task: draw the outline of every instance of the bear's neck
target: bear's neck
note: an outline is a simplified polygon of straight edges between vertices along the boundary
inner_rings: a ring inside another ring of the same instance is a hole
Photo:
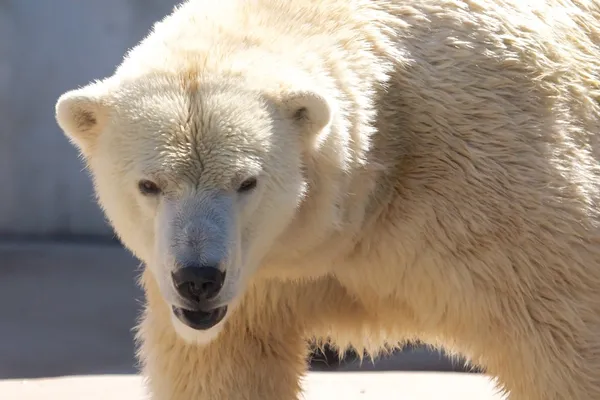
[[[399,155],[403,152],[402,135],[396,135],[397,125],[393,124],[397,110],[391,98],[390,88],[395,86],[400,60],[397,49],[384,31],[379,31],[374,25],[372,35],[356,45],[361,49],[339,53],[324,52],[318,47],[313,49],[314,58],[309,59],[303,58],[295,60],[301,74],[283,74],[287,77],[301,75],[312,81],[313,86],[322,88],[333,103],[334,111],[330,125],[311,143],[305,158],[305,174],[308,190],[294,220],[278,242],[277,247],[281,249],[273,259],[276,263],[304,264],[303,269],[311,269],[313,264],[323,271],[323,265],[348,253],[368,232],[367,225],[394,201]]]
[[[301,276],[315,276],[327,272],[327,266],[332,266],[338,260],[348,254],[367,232],[366,228],[372,220],[376,219],[385,205],[393,200],[394,186],[393,173],[396,162],[390,152],[385,150],[388,140],[384,137],[380,138],[374,122],[367,120],[356,120],[344,119],[348,112],[336,113],[331,125],[325,130],[305,160],[305,177],[307,184],[306,196],[299,207],[296,217],[286,231],[280,238],[270,260],[275,265],[288,264],[290,273],[296,272]]]
[[[298,210],[296,217],[275,245],[265,261],[267,271],[271,270],[278,278],[285,277],[294,279],[320,276],[333,272],[334,265],[354,250],[355,246],[368,236],[368,227],[372,221],[376,220],[393,200],[394,187],[393,180],[381,166],[376,163],[364,162],[347,164],[342,168],[331,163],[326,154],[322,153],[312,159],[313,166],[307,172],[308,190],[305,198]]]

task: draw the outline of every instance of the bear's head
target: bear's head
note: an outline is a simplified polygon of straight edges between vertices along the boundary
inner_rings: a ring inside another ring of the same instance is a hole
[[[63,94],[56,104],[57,121],[68,137],[78,148],[91,173],[99,202],[118,235],[126,246],[145,262],[157,283],[163,298],[172,309],[175,328],[197,339],[211,337],[219,328],[276,241],[293,219],[306,191],[306,180],[303,174],[303,154],[308,143],[330,123],[331,113],[328,100],[315,90],[304,88],[268,91],[222,77],[212,79],[195,74],[155,73],[122,80],[115,76]]]

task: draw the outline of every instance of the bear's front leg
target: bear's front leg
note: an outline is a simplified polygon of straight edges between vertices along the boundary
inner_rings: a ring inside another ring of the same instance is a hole
[[[138,331],[139,355],[151,400],[296,400],[300,392],[299,379],[306,370],[307,344],[298,330],[283,321],[284,313],[275,315],[278,311],[270,307],[243,307],[232,313],[216,338],[206,344],[191,344],[182,339],[173,328],[169,309],[151,285],[146,281],[147,307]]]

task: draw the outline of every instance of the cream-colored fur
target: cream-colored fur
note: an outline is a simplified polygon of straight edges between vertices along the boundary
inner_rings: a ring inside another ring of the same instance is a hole
[[[306,369],[306,339],[313,336],[377,352],[385,346],[416,338],[464,355],[485,369],[514,400],[600,400],[600,2],[596,0],[294,0],[193,0],[183,4],[130,53],[112,77],[63,95],[57,105],[57,121],[82,152],[92,172],[99,201],[123,242],[148,266],[142,278],[148,304],[139,328],[140,354],[153,400],[215,399],[282,400],[299,398],[299,379]],[[169,283],[169,272],[185,257],[220,261],[227,272],[226,284],[215,305],[229,304],[226,319],[209,331],[194,331],[173,318],[170,306],[178,301]],[[161,196],[141,196],[136,185],[140,179],[154,180],[162,189]],[[256,174],[259,186],[251,193],[236,194],[236,184]]]

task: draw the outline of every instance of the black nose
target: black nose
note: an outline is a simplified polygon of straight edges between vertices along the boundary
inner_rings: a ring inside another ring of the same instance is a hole
[[[178,293],[185,299],[199,305],[204,301],[214,298],[219,292],[223,285],[225,274],[216,267],[196,265],[190,265],[178,269],[172,273],[173,282]]]

